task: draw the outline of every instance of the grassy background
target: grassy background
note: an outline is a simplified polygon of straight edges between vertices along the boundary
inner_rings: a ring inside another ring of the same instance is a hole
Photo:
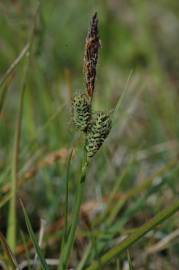
[[[90,253],[91,258],[97,257],[120,239],[121,235],[142,224],[178,197],[179,193],[178,177],[179,173],[178,163],[179,111],[179,63],[178,59],[179,51],[178,43],[179,37],[179,4],[177,0],[138,1],[61,1],[54,0],[50,1],[42,1],[36,27],[29,70],[26,82],[26,90],[23,104],[22,131],[20,142],[18,177],[23,183],[18,189],[18,197],[23,199],[35,232],[39,230],[41,217],[45,219],[47,228],[44,241],[44,251],[47,257],[58,257],[60,225],[63,219],[65,180],[67,153],[72,146],[76,149],[72,162],[70,176],[70,209],[72,211],[75,189],[82,157],[82,139],[72,126],[71,117],[71,96],[84,88],[83,63],[84,42],[90,19],[94,11],[98,11],[100,35],[102,45],[98,65],[94,107],[98,110],[102,109],[109,110],[113,109],[121,95],[125,91],[112,131],[103,148],[98,152],[90,166],[87,179],[84,210],[87,216],[93,220],[96,215],[101,217],[108,206],[109,210],[94,229],[97,248]],[[24,58],[1,88],[0,139],[0,230],[6,235],[7,226],[9,185],[11,177],[14,137],[20,91],[22,84],[26,59]],[[1,78],[23,48],[27,42],[30,29],[33,23],[33,17],[36,1],[11,0],[0,2],[0,72]],[[135,269],[179,269],[179,244],[177,237],[155,252],[154,246],[164,238],[176,231],[179,225],[177,214],[158,228],[158,230],[145,237],[129,251],[134,262]],[[20,262],[25,258],[22,242],[22,231],[28,243],[28,236],[21,207],[17,201],[17,256]],[[81,257],[90,238],[83,217],[77,235],[76,247],[72,259],[75,264]],[[118,264],[125,270],[126,256],[120,258],[119,264],[114,261],[111,265],[112,270]],[[110,194],[114,187],[115,199],[109,205]],[[120,198],[127,198],[124,206],[120,207]],[[139,190],[143,183],[151,183]],[[31,173],[32,177],[27,176]]]

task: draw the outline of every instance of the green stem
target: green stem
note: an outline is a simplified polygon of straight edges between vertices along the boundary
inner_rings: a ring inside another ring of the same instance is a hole
[[[74,242],[76,229],[78,221],[79,214],[83,193],[85,182],[86,175],[88,163],[86,156],[86,152],[83,166],[82,167],[81,176],[78,183],[77,190],[75,206],[72,216],[72,221],[70,230],[66,245],[65,245],[63,250],[61,252],[59,268],[61,270],[65,270],[67,269],[68,261],[71,251],[72,247]]]
[[[114,247],[104,254],[100,259],[101,266],[103,266],[109,262],[116,256],[120,254],[130,247],[133,244],[148,232],[153,229],[158,225],[164,221],[172,215],[179,210],[179,200],[178,200],[169,207],[165,209],[159,213],[153,218],[148,222],[135,231],[135,232],[126,239],[123,241],[118,245]],[[98,268],[98,261],[94,260],[92,263],[89,267],[86,268],[86,270],[97,270]]]

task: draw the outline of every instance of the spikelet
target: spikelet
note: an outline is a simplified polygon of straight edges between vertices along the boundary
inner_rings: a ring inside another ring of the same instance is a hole
[[[98,22],[97,13],[95,13],[92,18],[91,22],[87,35],[85,42],[84,62],[84,72],[86,85],[86,89],[89,96],[90,96],[92,99],[95,86],[96,72],[96,68],[98,60],[98,53],[100,46],[99,34],[98,29]]]
[[[88,128],[88,130],[86,140],[86,145],[87,157],[90,158],[94,156],[95,154],[99,149],[108,135],[111,129],[112,122],[110,117],[108,113],[102,112],[96,112],[90,125]]]
[[[82,94],[75,95],[72,102],[72,110],[73,122],[76,127],[81,131],[86,132],[87,130],[88,124],[90,120],[91,116],[91,104],[89,98],[85,93],[80,93]]]

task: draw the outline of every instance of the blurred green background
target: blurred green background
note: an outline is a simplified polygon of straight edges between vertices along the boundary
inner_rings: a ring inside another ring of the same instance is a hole
[[[112,0],[98,1],[42,0],[40,6],[33,44],[32,54],[26,84],[26,88],[23,106],[22,131],[20,149],[19,177],[35,166],[51,152],[63,149],[70,149],[75,144],[76,154],[72,162],[70,185],[70,202],[72,206],[74,192],[80,166],[83,139],[73,127],[71,119],[71,99],[72,95],[85,88],[83,69],[84,44],[91,17],[96,10],[98,12],[100,37],[102,46],[100,50],[94,101],[94,107],[98,110],[102,109],[109,110],[114,109],[120,97],[124,92],[120,108],[111,133],[104,146],[95,157],[89,169],[85,200],[96,200],[101,202],[103,196],[107,196],[125,169],[125,176],[120,186],[120,192],[124,194],[153,174],[156,186],[144,192],[142,199],[134,209],[122,215],[130,228],[141,224],[160,209],[167,205],[179,195],[179,188],[178,179],[179,175],[178,164],[171,168],[166,169],[169,163],[177,160],[179,147],[178,141],[179,135],[179,22],[179,0],[165,0],[151,1],[135,0],[122,1]],[[27,209],[35,230],[39,229],[39,221],[43,216],[50,225],[63,215],[65,170],[66,170],[66,157],[63,162],[59,161],[41,169],[19,189],[18,196],[22,198]],[[0,185],[2,189],[0,201],[0,229],[6,233],[8,203],[2,203],[6,195],[2,188],[11,180],[12,153],[20,90],[22,85],[26,61],[25,57],[16,68],[8,82],[0,89],[1,99],[0,128]],[[2,79],[6,71],[27,43],[30,30],[33,23],[33,16],[37,1],[10,0],[0,2],[0,75]],[[142,268],[141,262],[137,262],[141,268],[135,269],[178,269],[179,261],[176,255],[179,251],[179,243],[170,246],[165,255],[158,256],[154,267]],[[174,218],[166,223],[161,234],[167,234],[179,226],[178,218]],[[18,227],[25,230],[22,212],[18,205]],[[161,176],[155,176],[156,171],[164,167],[167,172]],[[120,217],[116,215],[114,223],[118,224]],[[18,229],[18,241],[21,242],[20,234]],[[50,250],[56,250],[54,245]]]

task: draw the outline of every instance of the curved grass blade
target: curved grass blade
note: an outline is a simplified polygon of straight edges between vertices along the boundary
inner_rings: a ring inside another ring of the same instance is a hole
[[[25,222],[31,239],[34,246],[35,250],[37,254],[43,270],[48,270],[48,266],[43,255],[42,254],[41,250],[39,246],[34,233],[28,216],[24,206],[22,202],[23,201],[19,201],[21,202],[21,204],[23,211],[25,219]]]

